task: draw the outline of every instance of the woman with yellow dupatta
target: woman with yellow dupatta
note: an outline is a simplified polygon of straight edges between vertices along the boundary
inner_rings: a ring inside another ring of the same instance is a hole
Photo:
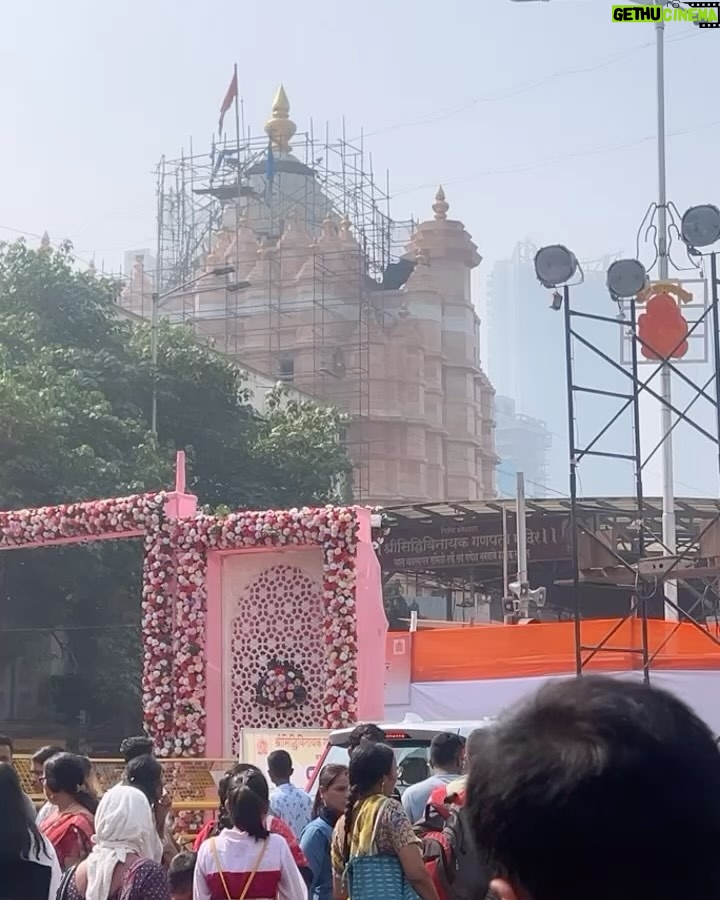
[[[349,768],[350,790],[345,814],[335,826],[332,843],[332,859],[335,900],[437,900],[438,896],[421,856],[420,843],[401,804],[391,797],[397,780],[396,760],[392,748],[384,744],[365,744],[352,753]]]

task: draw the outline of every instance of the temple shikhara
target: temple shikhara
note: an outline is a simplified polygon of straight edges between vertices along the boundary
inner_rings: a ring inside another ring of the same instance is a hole
[[[247,370],[287,384],[293,391],[345,409],[351,418],[347,442],[354,465],[353,495],[358,502],[379,504],[488,498],[495,495],[494,390],[482,368],[479,355],[479,321],[471,295],[471,273],[482,258],[462,223],[450,217],[450,205],[441,186],[428,201],[428,219],[398,223],[389,216],[389,189],[379,187],[361,144],[298,133],[284,88],[278,88],[262,137],[243,136],[213,145],[212,153],[159,164],[158,259],[137,255],[120,301],[126,312],[150,318],[154,290],[160,316],[192,328]]]

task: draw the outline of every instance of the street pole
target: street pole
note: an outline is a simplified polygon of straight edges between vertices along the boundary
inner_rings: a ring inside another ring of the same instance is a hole
[[[160,295],[157,291],[153,291],[151,297],[151,349],[152,381],[151,424],[152,435],[157,436],[157,398],[158,340]]]
[[[665,97],[664,20],[655,23],[656,37],[657,140],[658,180],[658,272],[660,281],[668,280],[669,274],[667,216]],[[667,363],[663,363],[661,371],[661,391],[662,487],[662,539],[664,547],[664,555],[672,556],[676,554],[676,525],[674,499],[673,441],[671,405],[672,390],[671,385],[671,369]],[[664,583],[664,592],[666,600],[664,607],[664,619],[677,621],[677,581],[668,579]]]
[[[525,490],[524,473],[516,472],[516,503],[517,535],[517,556],[518,560],[517,573],[517,579],[520,589],[520,617],[525,619],[529,617],[528,575],[527,554]]]

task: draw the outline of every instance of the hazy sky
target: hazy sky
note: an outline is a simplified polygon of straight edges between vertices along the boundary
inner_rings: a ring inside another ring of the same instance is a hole
[[[637,227],[656,190],[653,25],[611,23],[610,0],[553,0],[547,3],[514,3],[509,0],[446,0],[441,4],[381,0],[251,3],[226,0],[38,1],[3,4],[0,37],[0,97],[5,125],[0,153],[0,237],[12,237],[13,230],[72,239],[78,256],[118,269],[122,250],[154,243],[154,166],[162,153],[174,158],[192,135],[196,150],[207,147],[236,61],[247,122],[260,132],[278,82],[284,82],[299,130],[328,121],[337,134],[344,115],[348,136],[363,130],[377,170],[390,169],[395,218],[429,215],[435,185],[444,183],[453,217],[463,218],[485,258],[483,270],[510,253],[517,239],[567,242],[583,257],[633,248]],[[678,206],[720,198],[715,162],[720,156],[720,115],[712,98],[720,33],[673,22],[667,28],[669,194]]]

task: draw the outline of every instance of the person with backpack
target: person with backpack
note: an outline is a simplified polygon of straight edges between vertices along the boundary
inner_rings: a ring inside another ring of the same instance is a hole
[[[319,775],[319,785],[312,812],[312,820],[303,830],[300,841],[300,847],[306,858],[312,874],[312,881],[309,887],[309,900],[332,900],[333,888],[330,848],[334,826],[345,810],[349,788],[348,770],[346,766],[337,764],[330,764],[323,767]]]
[[[447,785],[440,785],[431,794],[424,821],[417,830],[422,842],[423,859],[441,900],[473,900],[485,897],[489,887],[491,872],[482,862],[472,834],[468,812],[465,806],[467,774]],[[465,768],[467,772],[474,763],[482,758],[482,751],[487,735],[486,729],[475,729],[467,739],[466,747]]]
[[[344,816],[338,821],[333,834],[331,854],[334,884],[334,895],[337,899],[360,900],[440,900],[429,873],[423,864],[419,841],[401,804],[391,797],[397,781],[397,764],[392,748],[384,744],[367,743],[354,751],[350,759],[349,772],[350,788]]]
[[[459,778],[463,770],[466,740],[460,735],[450,732],[443,732],[433,737],[430,748],[430,761],[433,771],[431,776],[407,788],[402,797],[403,806],[413,824],[422,820],[430,795],[437,787],[451,783]]]

